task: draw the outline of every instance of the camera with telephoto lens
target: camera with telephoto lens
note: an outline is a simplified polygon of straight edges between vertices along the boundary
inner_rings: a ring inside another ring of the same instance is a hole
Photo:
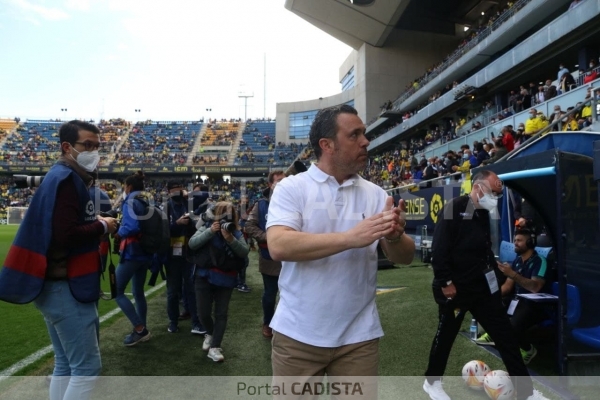
[[[224,219],[223,219],[219,221],[221,228],[227,231],[232,234],[236,229],[236,228],[235,224]]]
[[[31,188],[39,187],[41,184],[45,176],[39,176],[17,175],[13,175],[13,179],[16,187],[20,189]]]

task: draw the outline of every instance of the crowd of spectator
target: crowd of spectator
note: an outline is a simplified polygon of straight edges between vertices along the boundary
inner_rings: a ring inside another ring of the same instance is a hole
[[[181,165],[187,163],[187,155],[184,153],[170,153],[166,150],[159,153],[148,152],[136,153],[125,153],[119,152],[114,159],[113,164],[122,165],[146,165],[150,166],[171,165]]]
[[[242,147],[242,143],[240,143],[240,148],[233,165],[241,165],[250,163],[255,164],[267,164],[277,166],[290,165],[303,151],[306,145],[301,143],[299,144],[294,143],[288,144],[281,142],[275,144],[273,139],[267,135],[263,138],[266,148],[265,152],[260,151],[255,154],[254,149],[249,146]]]
[[[238,134],[239,122],[235,121],[236,122],[209,122],[205,133],[201,140],[201,144],[204,146],[231,146],[236,139]]]
[[[264,189],[268,187],[266,178],[248,180],[236,179],[228,180],[208,178],[205,182],[201,180],[185,179],[181,181],[190,192],[195,185],[200,184],[207,188],[214,201],[227,200],[239,205],[243,201],[250,206],[261,197]],[[5,211],[9,207],[27,207],[35,193],[36,188],[17,188],[12,177],[4,176],[0,178],[0,212]],[[167,185],[169,178],[145,179],[145,191],[151,195],[157,205],[162,205],[163,200],[168,197]],[[97,186],[109,196],[114,208],[118,207],[122,197],[121,185],[114,182],[108,182],[100,179]]]
[[[195,165],[209,164],[214,165],[227,165],[228,161],[228,157],[227,154],[219,153],[215,154],[205,153],[201,150],[199,154],[193,157],[192,162]]]
[[[382,108],[389,109],[398,109],[399,105],[426,84],[450,66],[458,59],[481,41],[508,19],[508,16],[513,14],[525,6],[530,0],[515,1],[500,1],[496,6],[491,8],[477,21],[477,25],[471,26],[466,32],[465,36],[458,46],[456,50],[437,63],[426,70],[423,75],[410,82],[394,102],[389,102]],[[408,112],[411,117],[424,107],[433,102],[446,93],[458,87],[458,82],[455,81],[446,85],[444,89],[436,92],[429,96],[428,101],[420,105],[413,110]]]
[[[24,207],[28,206],[35,192],[35,188],[30,189],[28,188],[24,189],[16,188],[14,181],[11,177],[2,176],[0,179],[0,211],[4,211],[8,207]]]
[[[444,70],[508,19],[508,17],[523,8],[530,0],[523,0],[519,1],[504,1],[500,2],[480,19],[478,27],[470,27],[465,37],[456,50],[441,61],[426,70],[422,76],[409,83],[405,89],[395,101],[387,101],[381,107],[382,113],[389,110],[400,111],[399,107],[402,102],[411,96],[427,83]],[[538,85],[531,83],[529,87],[521,86],[519,90],[514,91],[515,99],[509,106],[513,112],[518,112],[545,101],[559,93],[564,93],[579,85],[590,82],[600,76],[600,69],[595,60],[591,60],[587,68],[581,66],[579,73],[579,79],[575,79],[568,69],[561,65],[561,72],[556,82],[548,82]],[[446,85],[443,89],[431,94],[426,102],[419,105],[412,110],[405,110],[403,116],[404,121],[414,116],[422,109],[448,92],[453,91],[455,97],[459,97],[461,93],[466,87],[455,81]],[[581,4],[583,0],[576,0],[571,3],[570,10]],[[552,87],[554,85],[554,94],[550,91]],[[378,118],[375,117],[368,125]],[[397,124],[388,128],[393,129]]]
[[[563,111],[559,104],[554,106],[552,114],[548,117],[534,107],[529,109],[529,118],[515,128],[511,125],[502,126],[499,135],[480,141],[474,141],[471,145],[463,144],[459,149],[447,151],[439,157],[435,156],[426,159],[421,152],[436,140],[451,137],[454,131],[451,123],[445,130],[438,126],[426,133],[424,138],[413,139],[402,141],[395,150],[388,151],[370,157],[368,166],[362,174],[367,179],[385,188],[393,188],[414,185],[416,189],[421,182],[461,172],[467,173],[474,168],[496,162],[513,150],[538,133],[544,134],[548,131],[581,131],[592,125],[593,121],[592,105],[579,102]],[[593,93],[591,87],[587,91],[584,101],[589,100],[593,95],[600,101],[600,90]],[[546,128],[555,122],[551,130]]]

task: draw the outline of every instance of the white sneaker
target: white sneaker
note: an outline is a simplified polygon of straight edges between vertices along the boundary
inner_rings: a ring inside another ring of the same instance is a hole
[[[541,392],[535,389],[534,388],[532,396],[527,397],[527,399],[525,400],[549,400],[548,398],[544,396]]]
[[[205,351],[209,351],[211,344],[212,340],[212,336],[208,334],[205,334],[205,337],[202,346],[202,350]]]
[[[222,349],[220,348],[210,348],[208,352],[208,353],[207,357],[212,359],[213,361],[218,362],[222,362],[224,361],[224,357],[222,354]]]
[[[430,383],[426,379],[423,385],[423,389],[429,396],[431,400],[452,400],[443,389],[441,380],[437,380],[432,384],[428,384]]]

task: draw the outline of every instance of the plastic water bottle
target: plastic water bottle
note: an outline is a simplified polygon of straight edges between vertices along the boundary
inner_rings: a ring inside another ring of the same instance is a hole
[[[470,337],[472,340],[476,340],[478,337],[478,325],[476,319],[472,319],[472,321],[470,327]]]

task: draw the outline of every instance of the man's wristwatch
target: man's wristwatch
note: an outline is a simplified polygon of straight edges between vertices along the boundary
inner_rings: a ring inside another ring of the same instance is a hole
[[[452,284],[452,280],[449,280],[445,282],[445,283],[441,286],[445,288],[446,287]]]

